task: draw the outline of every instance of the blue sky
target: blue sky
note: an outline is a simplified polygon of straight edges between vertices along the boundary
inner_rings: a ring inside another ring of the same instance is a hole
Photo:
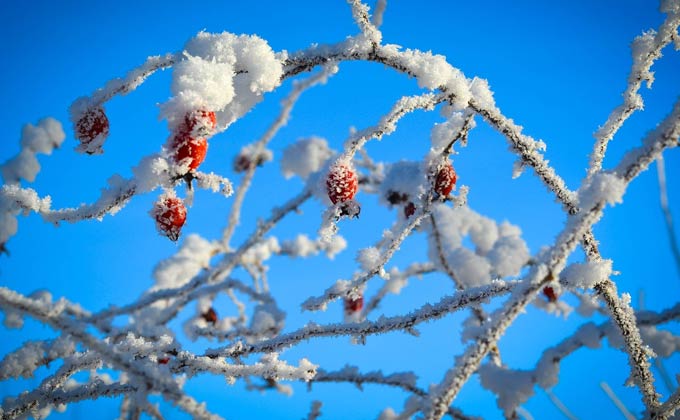
[[[158,73],[132,94],[114,99],[106,107],[112,131],[103,156],[78,156],[66,113],[70,102],[142,63],[147,56],[177,51],[198,31],[258,34],[276,50],[298,51],[314,43],[333,43],[357,32],[345,1],[306,1],[204,2],[189,5],[178,2],[33,2],[29,8],[14,2],[0,2],[0,37],[6,40],[0,72],[0,125],[3,129],[0,162],[16,154],[21,126],[50,115],[64,122],[68,135],[61,150],[40,159],[43,169],[33,187],[41,194],[51,194],[55,208],[93,201],[111,174],[127,176],[141,157],[158,151],[168,135],[165,122],[158,120],[158,104],[169,98],[170,71]],[[525,0],[513,2],[426,1],[422,3],[389,2],[382,31],[384,42],[440,53],[467,75],[487,78],[501,111],[548,144],[546,156],[573,189],[584,176],[594,132],[620,100],[630,66],[629,42],[644,30],[657,27],[663,18],[651,1],[543,2]],[[20,218],[19,234],[9,242],[11,257],[0,256],[0,284],[26,293],[44,287],[94,310],[131,301],[151,285],[153,264],[176,251],[176,246],[158,235],[147,213],[157,194],[138,197],[114,218],[54,228],[33,215]],[[303,136],[320,135],[338,149],[351,127],[361,128],[374,124],[400,96],[418,92],[415,82],[377,64],[344,63],[329,84],[307,92],[294,110],[292,119],[271,145],[276,160],[257,174],[247,202],[247,214],[234,240],[243,241],[257,220],[303,187],[299,180],[283,180],[276,159],[286,145]],[[610,209],[595,229],[604,257],[613,259],[620,291],[636,296],[644,289],[646,308],[659,310],[676,303],[680,294],[680,275],[674,267],[659,206],[656,170],[649,170],[631,186],[621,206]],[[513,158],[503,138],[479,120],[467,147],[454,157],[460,184],[471,186],[469,205],[481,214],[519,225],[532,253],[553,241],[565,219],[559,205],[530,172],[511,180]],[[222,379],[204,376],[188,383],[191,393],[228,418],[303,418],[312,399],[323,400],[323,419],[374,418],[385,405],[401,409],[405,393],[369,384],[362,393],[350,385],[316,384],[310,394],[299,384],[293,397],[244,391],[242,383],[229,387]],[[462,349],[458,336],[461,314],[422,328],[421,339],[392,335],[370,338],[366,346],[352,346],[343,338],[304,344],[282,355],[293,363],[303,356],[332,370],[350,362],[368,371],[382,368],[385,373],[414,369],[423,387],[437,382]],[[372,243],[395,214],[377,206],[375,196],[364,196],[361,220],[341,224],[342,233],[353,246],[331,263],[324,259],[273,261],[270,273],[273,291],[288,314],[287,330],[309,321],[330,322],[340,319],[338,306],[320,314],[299,313],[299,303],[353,272],[355,251]],[[636,389],[622,387],[627,375],[625,356],[604,346],[605,350],[583,350],[564,362],[556,393],[581,419],[619,415],[597,384],[606,380],[630,408],[639,413],[642,407]],[[669,48],[654,68],[657,80],[652,91],[642,88],[646,111],[635,114],[612,142],[604,167],[610,167],[670,110],[680,91],[680,56]],[[500,342],[503,358],[511,367],[531,368],[545,347],[555,344],[585,321],[577,316],[565,320],[530,309]],[[243,119],[213,139],[203,169],[231,175],[231,159],[243,144],[258,139],[274,116],[291,85],[288,81]],[[397,133],[367,147],[372,155],[387,162],[421,158],[428,151],[430,125],[441,120],[437,113],[418,114],[403,120]],[[199,192],[184,229],[213,239],[219,236],[232,200]],[[427,277],[384,304],[383,312],[394,315],[451,292],[451,284],[441,277]],[[493,397],[472,380],[455,402],[468,413],[500,419]],[[318,225],[320,204],[306,204],[303,216],[292,216],[273,232],[287,239],[301,229],[312,234]],[[0,330],[0,352],[6,352],[25,340],[54,336],[49,329],[30,323],[25,331]],[[670,204],[678,219],[680,154],[676,149],[665,154]],[[109,400],[72,407],[69,415],[87,418],[93,409],[109,418],[119,402]],[[395,258],[397,263],[426,256],[422,235],[406,242]],[[524,406],[538,418],[560,418],[543,392]],[[38,381],[0,383],[0,397],[14,395]],[[680,371],[680,359],[676,355],[666,365],[672,373]],[[182,418],[177,412],[166,408],[167,418]],[[658,389],[668,395],[660,381]]]

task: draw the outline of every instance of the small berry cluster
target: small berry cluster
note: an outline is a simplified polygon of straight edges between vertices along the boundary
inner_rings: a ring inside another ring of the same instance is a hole
[[[190,171],[196,170],[206,157],[208,144],[207,139],[214,131],[217,125],[215,113],[211,111],[201,110],[196,110],[187,114],[175,133],[169,141],[168,148],[172,158],[176,164],[186,168]],[[173,195],[163,195],[155,205],[151,213],[155,220],[159,232],[175,242],[179,237],[181,229],[186,220],[187,211],[183,201]]]
[[[409,199],[409,195],[405,193],[401,193],[394,191],[389,191],[386,198],[388,202],[392,205],[399,205],[403,203],[406,203],[403,208],[403,212],[406,219],[410,217],[415,214],[416,208],[415,204]]]

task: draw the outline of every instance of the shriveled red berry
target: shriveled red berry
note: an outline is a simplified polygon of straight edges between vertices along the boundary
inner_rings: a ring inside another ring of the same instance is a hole
[[[174,159],[177,164],[183,164],[188,163],[189,169],[194,171],[203,162],[206,156],[208,144],[207,140],[204,138],[197,138],[193,137],[187,132],[177,132],[173,138],[171,144]]]
[[[549,302],[555,302],[558,300],[558,296],[556,294],[552,286],[545,286],[542,291],[545,296],[546,296]]]
[[[109,133],[109,121],[102,107],[97,106],[97,107],[90,108],[83,114],[80,117],[76,123],[75,128],[75,137],[82,143],[89,143],[102,134],[105,138]]]
[[[201,315],[204,320],[209,323],[214,324],[217,322],[218,318],[216,311],[211,306],[206,312]]]
[[[364,300],[363,296],[358,296],[360,297],[352,298],[346,297],[344,300],[344,308],[345,312],[349,314],[356,313],[362,310],[364,304]]]
[[[457,175],[451,163],[447,162],[438,172],[436,177],[434,186],[435,190],[439,195],[444,196],[448,196],[452,190],[455,184],[457,179]]]
[[[354,171],[346,165],[338,164],[339,165],[332,166],[328,175],[326,182],[328,196],[333,204],[352,200],[358,189],[358,180]]]
[[[165,358],[160,358],[157,360],[158,364],[164,364],[164,365],[169,363],[169,357],[163,357]]]
[[[263,156],[259,155],[254,159],[250,156],[244,154],[240,154],[235,158],[233,166],[234,171],[239,173],[247,171],[251,165],[262,166],[266,160]]]
[[[416,208],[415,204],[412,202],[408,202],[406,206],[404,208],[404,214],[407,219],[413,215],[414,213],[415,215]]]
[[[184,204],[182,200],[176,197],[168,197],[163,198],[156,203],[152,213],[156,221],[156,225],[159,231],[173,241],[176,241],[179,237],[182,226],[185,224],[187,212]]]
[[[393,205],[396,205],[406,201],[408,201],[408,194],[390,190],[387,194],[386,198],[389,203]]]
[[[189,113],[185,116],[185,121],[184,123],[189,133],[198,136],[209,136],[215,129],[217,125],[215,112],[206,110],[196,110]]]

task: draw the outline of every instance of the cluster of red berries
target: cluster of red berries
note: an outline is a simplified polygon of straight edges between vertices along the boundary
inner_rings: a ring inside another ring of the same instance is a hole
[[[196,170],[205,158],[208,146],[207,137],[213,133],[217,124],[215,113],[211,111],[197,110],[187,114],[175,133],[169,141],[169,149],[172,157],[176,164],[187,165],[190,171]],[[179,237],[181,229],[186,220],[187,211],[183,201],[175,196],[167,196],[160,199],[155,205],[152,211],[158,230],[170,239],[176,241]]]
[[[392,205],[399,205],[403,203],[406,203],[403,208],[404,215],[406,219],[415,214],[416,208],[414,203],[409,200],[409,195],[405,193],[400,193],[396,191],[392,191],[390,190],[387,195],[386,200]]]
[[[346,164],[337,164],[331,167],[326,180],[326,184],[328,196],[333,204],[348,202],[353,199],[358,189],[358,179],[355,172]],[[434,183],[434,191],[441,196],[445,197],[449,195],[455,186],[457,179],[457,175],[451,163],[448,160],[438,171]],[[387,200],[394,204],[405,202],[404,213],[406,219],[415,214],[416,206],[412,201],[408,201],[408,195],[395,192],[391,192]]]
[[[214,111],[197,110],[187,114],[184,120],[179,126],[177,130],[171,138],[168,145],[174,161],[178,164],[188,164],[189,170],[195,170],[204,160],[206,156],[208,144],[207,139],[214,131],[217,125],[216,117]]]

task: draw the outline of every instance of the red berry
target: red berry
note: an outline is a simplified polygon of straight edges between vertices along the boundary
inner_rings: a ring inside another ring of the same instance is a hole
[[[404,208],[404,214],[407,219],[415,213],[416,209],[416,207],[414,203],[413,202],[409,202]]]
[[[193,138],[188,132],[180,131],[173,138],[171,144],[171,148],[173,151],[173,158],[177,164],[184,164],[188,162],[189,170],[195,170],[204,161],[207,151],[208,144],[206,138]]]
[[[333,204],[352,200],[358,189],[358,180],[354,171],[346,165],[339,164],[332,167],[331,168],[327,178],[326,183],[328,195]]]
[[[206,312],[201,315],[204,320],[209,323],[214,324],[217,322],[218,318],[216,311],[211,307]]]
[[[185,224],[187,212],[182,200],[176,197],[172,197],[168,196],[157,202],[152,212],[152,214],[155,218],[158,230],[172,240],[175,241],[179,238],[181,228]]]
[[[157,360],[158,364],[168,364],[170,359],[167,357],[163,357],[165,358],[160,358]]]
[[[102,107],[97,106],[97,107],[90,108],[83,114],[80,117],[76,123],[75,128],[75,137],[82,143],[89,143],[102,134],[105,138],[109,133],[109,121]]]
[[[451,163],[447,162],[439,171],[437,174],[435,182],[435,191],[442,196],[447,196],[452,190],[457,180],[457,176],[455,171]]]
[[[345,312],[349,314],[358,312],[362,310],[364,304],[364,300],[363,296],[360,296],[354,299],[347,297],[344,300],[344,308]]]
[[[549,302],[555,302],[559,299],[558,298],[552,286],[545,286],[542,291],[545,296],[547,297]]]
[[[215,129],[217,125],[216,116],[213,111],[201,110],[196,110],[186,114],[184,124],[190,133],[199,136],[206,136],[212,133]]]

